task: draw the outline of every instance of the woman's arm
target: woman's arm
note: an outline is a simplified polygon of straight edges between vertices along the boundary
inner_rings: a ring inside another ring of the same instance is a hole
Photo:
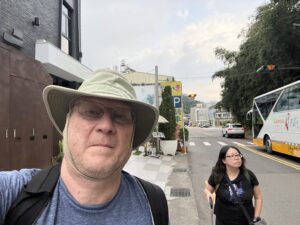
[[[213,194],[215,189],[206,181],[205,180],[205,184],[204,193],[208,202],[210,202],[209,198],[210,200],[210,198],[213,199]]]
[[[254,193],[255,204],[254,207],[255,207],[254,218],[259,217],[260,217],[261,212],[262,208],[263,201],[261,189],[260,189],[259,185],[255,185],[253,189]]]

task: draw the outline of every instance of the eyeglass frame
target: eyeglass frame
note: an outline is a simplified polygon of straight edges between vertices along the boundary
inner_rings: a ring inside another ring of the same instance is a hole
[[[232,159],[237,158],[237,157],[241,159],[243,158],[243,154],[239,153],[232,155],[225,155],[225,158]]]
[[[69,104],[69,112],[75,111],[74,110],[74,109],[77,105],[77,111],[82,117],[90,119],[95,120],[99,119],[103,117],[104,113],[108,113],[110,117],[113,122],[119,125],[133,125],[135,122],[135,115],[131,108],[130,111],[131,117],[131,121],[127,123],[127,122],[122,123],[114,120],[113,113],[117,111],[113,108],[115,107],[108,107],[106,106],[102,103],[92,98],[80,96],[72,100]],[[100,116],[90,116],[80,112],[79,107],[80,102],[85,102],[83,101],[87,102],[89,101],[94,103],[95,104],[100,106],[102,110],[103,109],[104,109],[103,114]],[[125,109],[124,106],[123,109]]]

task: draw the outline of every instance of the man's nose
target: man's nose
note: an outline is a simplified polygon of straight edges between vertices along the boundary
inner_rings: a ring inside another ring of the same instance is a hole
[[[106,111],[102,116],[102,117],[96,120],[97,125],[95,126],[97,126],[97,130],[110,133],[114,131],[115,127],[115,124],[110,113]]]

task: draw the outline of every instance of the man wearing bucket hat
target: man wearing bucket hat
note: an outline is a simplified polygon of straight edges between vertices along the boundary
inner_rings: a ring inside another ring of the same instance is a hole
[[[165,196],[160,188],[128,174],[122,170],[129,158],[132,150],[145,142],[152,132],[157,122],[158,116],[157,110],[151,105],[138,101],[133,88],[124,77],[116,72],[108,70],[98,70],[89,79],[85,80],[77,90],[51,85],[46,87],[43,92],[43,97],[49,117],[56,128],[63,136],[63,144],[64,156],[61,165],[53,167],[48,170],[26,169],[18,171],[0,172],[0,224],[23,224],[31,219],[30,224],[44,225],[49,224],[87,224],[91,225],[106,224],[116,225],[121,224],[140,225],[165,224],[169,223],[167,206],[161,210],[161,204],[166,204]],[[32,195],[36,196],[42,195],[44,199],[28,204],[20,210],[22,203],[33,199]],[[27,183],[26,189],[22,193],[23,187]],[[41,177],[44,172],[42,179],[36,177]],[[155,203],[158,207],[153,207]],[[29,216],[29,211],[33,211]]]

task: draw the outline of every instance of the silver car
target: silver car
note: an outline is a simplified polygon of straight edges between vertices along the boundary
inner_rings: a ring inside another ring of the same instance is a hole
[[[236,123],[229,123],[225,125],[222,129],[222,136],[225,137],[231,137],[235,136],[236,137],[240,137],[244,138],[245,136],[245,131],[244,127],[240,124]]]

